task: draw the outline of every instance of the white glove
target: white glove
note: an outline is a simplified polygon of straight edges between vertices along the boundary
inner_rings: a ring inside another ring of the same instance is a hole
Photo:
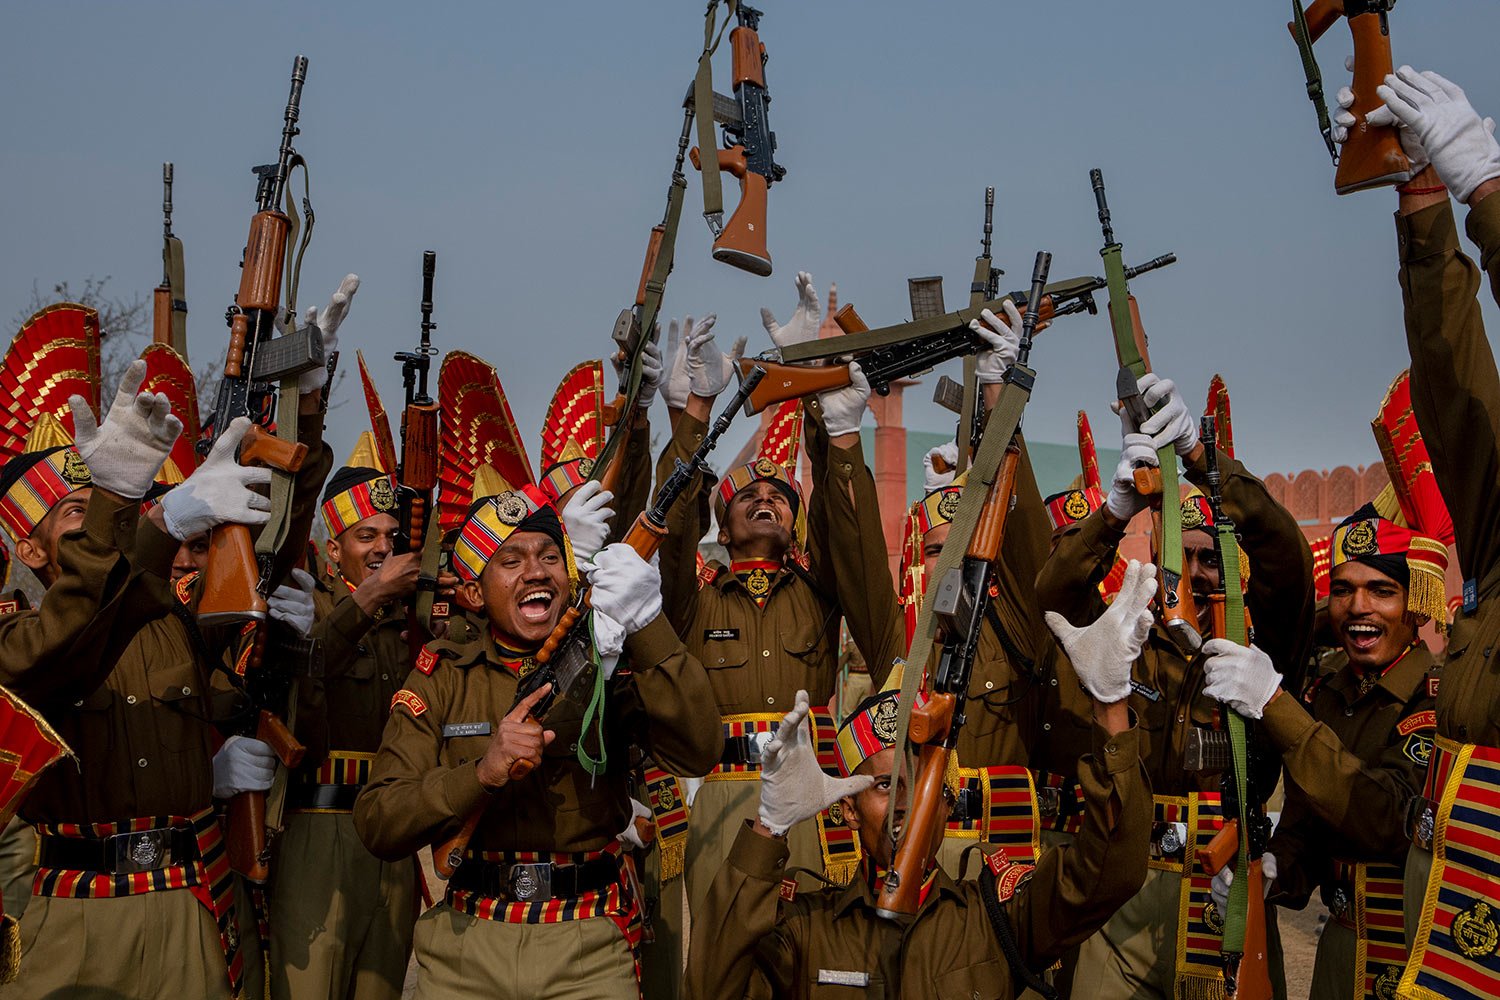
[[[762,752],[761,787],[758,815],[761,822],[776,836],[783,835],[796,824],[810,819],[841,798],[858,794],[874,785],[874,776],[858,775],[840,779],[826,774],[818,764],[808,721],[810,710],[808,692],[798,690],[793,710],[785,715],[775,735]]]
[[[637,819],[648,819],[652,816],[651,809],[632,796],[630,800],[632,812],[632,816],[621,833],[616,838],[620,843],[639,849],[644,850],[647,846],[641,835],[636,823]]]
[[[1346,86],[1337,91],[1336,102],[1339,109],[1332,116],[1331,137],[1336,144],[1342,145],[1348,141],[1349,131],[1358,123],[1352,109],[1355,97],[1352,90]],[[1420,141],[1410,129],[1399,128],[1398,135],[1404,152],[1410,162],[1410,173],[1414,176],[1427,166],[1429,162],[1426,151],[1422,147]],[[1380,111],[1379,117],[1371,124],[1391,124],[1389,110],[1376,107],[1372,111]],[[1354,68],[1353,55],[1345,59],[1345,68],[1352,72]]]
[[[125,498],[136,499],[144,496],[183,428],[181,421],[171,413],[168,398],[163,394],[139,392],[146,370],[145,360],[136,360],[129,366],[118,387],[116,396],[102,424],[96,424],[92,412],[83,397],[74,394],[69,401],[74,417],[76,447],[90,471],[94,485]]]
[[[1486,181],[1500,176],[1500,146],[1493,137],[1494,121],[1480,118],[1460,87],[1432,71],[1419,73],[1408,66],[1402,66],[1376,90],[1386,107],[1374,109],[1366,118],[1373,125],[1397,125],[1403,129],[1403,149],[1408,145],[1404,135],[1409,131],[1423,150],[1442,181],[1461,202],[1467,203],[1474,190]]]
[[[1018,359],[1022,317],[1016,306],[1008,299],[1001,304],[1007,317],[1004,321],[989,310],[984,310],[979,319],[971,320],[969,328],[989,344],[989,348],[978,355],[976,369],[979,385],[1002,383],[1006,370]]]
[[[612,678],[614,672],[618,665],[619,657],[623,653],[626,636],[625,630],[618,622],[594,608],[591,613],[592,629],[595,649],[600,661],[600,668],[606,681]]]
[[[1176,388],[1175,383],[1152,372],[1141,376],[1137,383],[1143,402],[1148,408],[1155,409],[1160,404],[1161,408],[1140,426],[1139,431],[1151,437],[1154,448],[1159,449],[1170,443],[1179,456],[1185,456],[1192,452],[1199,442],[1197,423],[1191,415]]]
[[[956,442],[949,441],[939,445],[929,450],[923,457],[924,479],[924,491],[929,493],[949,485],[954,481],[958,454]],[[934,470],[933,457],[940,457],[948,464],[949,471],[941,473]]]
[[[1154,467],[1159,466],[1159,458],[1150,437],[1142,433],[1127,431],[1122,438],[1122,449],[1106,501],[1106,506],[1110,513],[1124,522],[1129,522],[1135,515],[1149,506],[1149,500],[1135,488],[1134,472],[1139,462]],[[1121,417],[1123,428],[1132,426],[1128,416],[1122,412]]]
[[[1119,593],[1104,614],[1086,628],[1075,628],[1060,614],[1050,611],[1045,613],[1046,621],[1066,653],[1082,686],[1101,703],[1110,704],[1124,700],[1130,693],[1132,668],[1151,629],[1153,617],[1148,605],[1156,589],[1156,571],[1154,566],[1130,560]]]
[[[1234,867],[1226,864],[1213,878],[1211,884],[1211,896],[1222,915],[1227,908],[1229,889],[1234,879]],[[1279,873],[1275,855],[1268,851],[1264,851],[1261,857],[1263,888],[1263,896],[1269,896],[1272,883]]]
[[[295,585],[281,584],[267,599],[268,612],[272,618],[284,622],[295,630],[300,637],[307,638],[310,634],[314,623],[315,613],[313,598],[315,582],[312,576],[303,570],[294,568],[291,573]]]
[[[850,362],[849,369],[851,384],[846,387],[826,391],[818,394],[828,435],[832,437],[859,432],[871,390],[869,383],[858,362]]]
[[[672,319],[669,323],[667,336],[668,352],[671,356],[670,370],[667,374],[665,383],[660,384],[660,390],[664,400],[669,408],[679,410],[685,408],[691,389],[691,375],[688,369],[688,352],[685,340],[679,333],[680,327],[677,319]],[[686,326],[690,328],[692,324],[692,318],[688,316]]]
[[[184,482],[164,495],[160,504],[168,532],[180,542],[229,521],[254,527],[269,521],[270,500],[252,489],[269,486],[272,477],[269,468],[240,466],[236,455],[239,444],[251,425],[247,417],[239,417],[234,420],[215,443],[207,459]]]
[[[560,515],[577,560],[581,563],[589,562],[604,544],[609,532],[609,523],[615,512],[608,506],[614,498],[612,492],[604,489],[598,481],[590,480],[580,485]]]
[[[274,777],[277,760],[275,753],[267,743],[250,737],[230,736],[212,759],[213,779],[212,796],[217,799],[227,799],[241,792],[264,791],[270,788]]]
[[[727,357],[717,345],[711,329],[717,317],[711,314],[690,330],[685,339],[687,351],[687,363],[692,393],[702,398],[713,398],[723,391],[732,379],[736,361],[742,356],[747,340],[741,336],[732,346],[731,351]]]
[[[325,357],[338,350],[337,332],[347,315],[350,303],[360,284],[359,276],[351,273],[345,276],[326,307],[321,312],[314,306],[310,306],[304,311],[301,326],[317,326],[322,335]],[[298,376],[298,394],[304,394],[320,391],[327,384],[328,374],[326,366],[320,366]]]
[[[798,304],[789,322],[784,325],[778,324],[773,313],[764,306],[760,311],[763,325],[774,344],[780,349],[816,338],[821,320],[821,308],[816,290],[812,284],[812,277],[808,272],[798,271],[795,282],[799,297]]]
[[[1226,639],[1213,639],[1203,644],[1202,651],[1207,658],[1204,665],[1206,681],[1204,695],[1228,705],[1239,714],[1249,719],[1261,719],[1264,708],[1280,685],[1281,677],[1266,654],[1254,646],[1241,646]]]
[[[600,550],[594,557],[594,568],[589,578],[592,585],[591,602],[596,610],[617,622],[628,635],[638,632],[660,615],[662,610],[660,569],[642,558],[631,546],[616,542]]]
[[[648,409],[654,400],[661,382],[663,366],[660,348],[655,342],[648,342],[643,349],[642,364],[642,375],[637,404],[639,408]]]

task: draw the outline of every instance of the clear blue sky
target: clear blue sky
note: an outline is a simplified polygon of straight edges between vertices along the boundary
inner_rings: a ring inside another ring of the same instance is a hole
[[[147,291],[159,280],[159,168],[176,161],[176,230],[186,242],[191,341],[198,361],[219,352],[254,193],[249,167],[274,156],[292,55],[310,57],[300,146],[311,162],[318,229],[304,275],[304,304],[324,301],[346,270],[365,279],[344,332],[348,360],[358,345],[376,365],[416,338],[420,251],[438,250],[438,343],[474,351],[498,364],[526,439],[535,448],[542,409],[563,370],[603,351],[614,316],[634,293],[647,231],[660,215],[685,91],[702,37],[701,2],[620,4],[195,4],[59,2],[8,7],[0,73],[6,141],[0,153],[0,315],[20,309],[34,284],[109,274],[114,292]],[[977,246],[982,187],[998,188],[996,254],[1009,288],[1023,286],[1036,248],[1054,252],[1054,275],[1098,273],[1098,234],[1087,173],[1102,166],[1128,259],[1174,250],[1182,262],[1136,284],[1157,367],[1183,385],[1196,408],[1214,370],[1230,381],[1240,456],[1261,472],[1379,461],[1368,425],[1387,383],[1406,363],[1389,191],[1336,198],[1281,4],[763,2],[772,116],[788,178],[771,190],[769,233],[777,274],[761,280],[712,261],[692,175],[667,314],[718,312],[724,342],[741,332],[768,347],[756,310],[766,304],[784,318],[794,305],[792,275],[806,268],[878,326],[906,317],[906,276],[944,273],[950,304],[962,302]],[[1074,410],[1088,407],[1102,448],[1112,446],[1113,361],[1106,319],[1072,319],[1047,332],[1034,357],[1041,378],[1026,424],[1035,439],[1071,442]],[[1398,5],[1391,18],[1396,58],[1459,80],[1481,111],[1500,115],[1493,51],[1500,11],[1492,0],[1432,0]],[[353,379],[330,433],[342,459],[364,421]],[[1349,33],[1341,26],[1319,47],[1331,94],[1341,80]],[[910,427],[940,431],[949,421],[917,387],[906,410]],[[400,387],[393,363],[378,370],[391,409]],[[716,70],[723,90],[729,77],[727,47]]]

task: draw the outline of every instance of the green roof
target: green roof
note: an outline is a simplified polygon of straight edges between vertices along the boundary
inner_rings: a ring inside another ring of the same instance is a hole
[[[1044,497],[1067,489],[1081,470],[1076,444],[1060,444],[1028,440],[1027,445],[1041,493]],[[919,499],[923,492],[924,471],[922,459],[930,449],[952,439],[952,434],[910,430],[906,432],[907,450],[907,502]],[[1119,459],[1119,450],[1100,447],[1097,452],[1101,476],[1112,472]],[[866,427],[861,430],[862,445],[867,461],[872,461],[874,428]]]

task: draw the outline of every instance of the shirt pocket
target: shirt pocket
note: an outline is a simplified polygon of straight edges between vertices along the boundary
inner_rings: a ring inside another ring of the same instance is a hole
[[[946,972],[935,979],[936,994],[939,1000],[998,1000],[1010,994],[1004,990],[1009,986],[1010,975],[1006,966],[1000,960],[990,960]]]
[[[824,665],[824,637],[816,622],[799,622],[782,629],[780,637],[782,647],[788,655],[802,662],[810,668],[815,669]]]
[[[705,640],[700,658],[704,667],[709,670],[738,668],[745,666],[748,661],[748,646],[742,639],[709,639]]]
[[[162,747],[171,751],[181,752],[205,745],[207,704],[203,681],[191,662],[170,664],[147,672],[147,680],[154,716],[156,737]],[[135,695],[128,693],[123,696],[128,704]]]

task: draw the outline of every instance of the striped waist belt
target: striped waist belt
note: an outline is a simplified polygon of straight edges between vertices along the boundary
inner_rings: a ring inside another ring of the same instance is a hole
[[[68,836],[45,833],[39,837],[37,856],[40,867],[95,873],[112,876],[150,873],[161,869],[192,866],[198,859],[198,834],[190,824],[129,830],[104,836]]]
[[[767,745],[771,742],[784,716],[776,713],[747,713],[722,717],[724,748],[720,763],[704,780],[757,778],[761,767],[761,759]],[[813,708],[811,716],[819,762],[827,771],[830,763],[836,769],[835,751],[837,732],[830,713],[825,708]]]
[[[511,923],[549,923],[600,916],[624,916],[632,910],[636,902],[623,887],[620,863],[621,848],[616,841],[603,851],[572,853],[534,852],[480,852],[467,855],[449,881],[445,900],[453,907],[478,918]]]
[[[1002,845],[1011,861],[1033,863],[1040,850],[1040,825],[1038,819],[1037,799],[1031,774],[1026,768],[1017,765],[974,769],[960,767],[958,795],[946,825],[946,836],[977,839],[984,843]]]
[[[315,770],[301,772],[289,788],[287,806],[290,811],[300,813],[352,813],[355,800],[368,780],[374,753],[335,751]]]
[[[1197,810],[1191,809],[1188,798],[1173,796],[1153,796],[1153,822],[1150,849],[1153,867],[1181,870],[1187,846],[1196,836],[1203,822],[1194,820],[1200,815]],[[1216,793],[1201,793],[1195,797],[1198,804],[1217,807],[1221,797]],[[1221,822],[1215,812],[1213,819],[1220,826]]]
[[[1412,800],[1408,817],[1408,832],[1414,844],[1425,850],[1432,851],[1436,819],[1444,791],[1457,763],[1461,746],[1443,738],[1437,738],[1429,755],[1427,774],[1422,794]]]
[[[1033,774],[1042,829],[1075,835],[1081,828],[1084,810],[1083,790],[1075,778],[1046,771],[1038,771]]]

